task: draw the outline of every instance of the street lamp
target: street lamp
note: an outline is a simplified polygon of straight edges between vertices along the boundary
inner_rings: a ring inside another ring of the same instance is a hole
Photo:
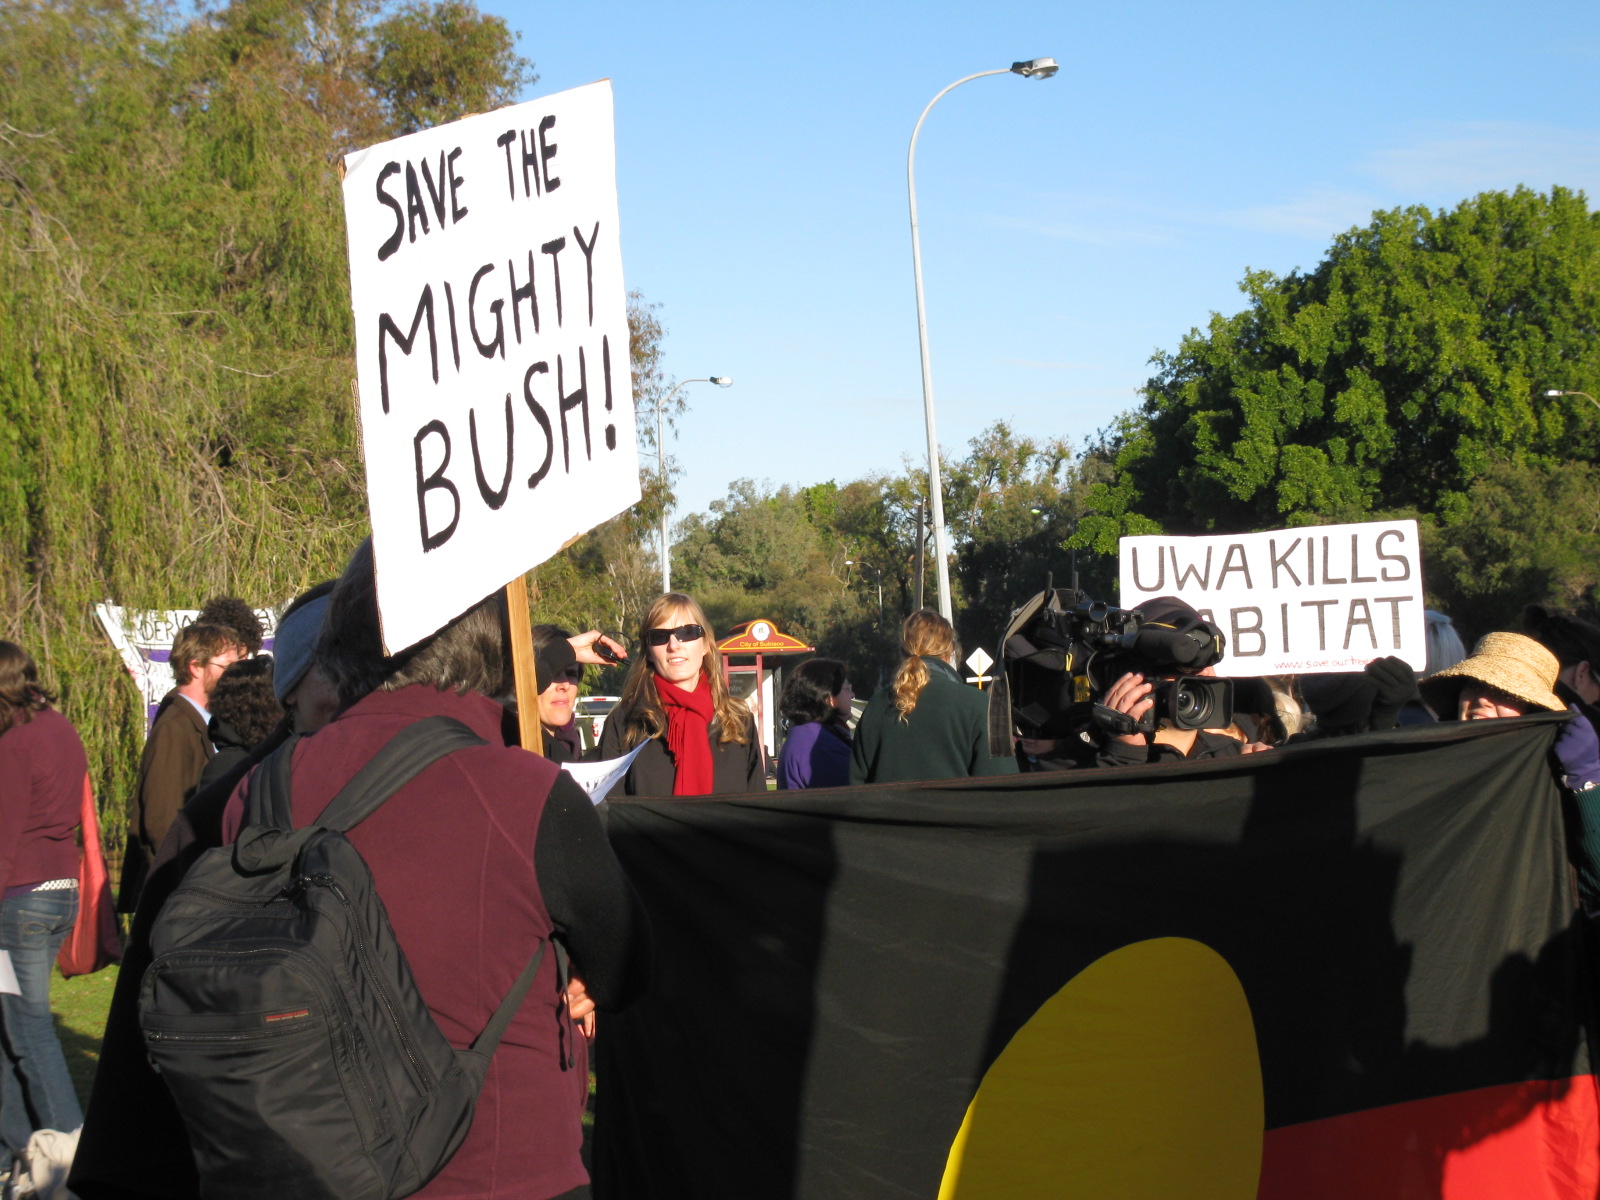
[[[1077,554],[1077,547],[1073,546],[1071,550],[1070,566],[1071,570],[1071,590],[1076,593],[1079,589],[1079,580]],[[1045,516],[1045,510],[1039,507],[1030,507],[1030,513],[1037,516]],[[1081,515],[1075,515],[1073,530],[1073,536],[1076,536],[1081,519]]]
[[[1578,391],[1567,391],[1554,389],[1544,391],[1543,396],[1547,398],[1553,398],[1569,396],[1579,396],[1588,399],[1600,409],[1600,400],[1586,392]]]
[[[864,560],[844,560],[846,566],[853,565],[872,568],[876,575],[878,598],[878,627],[881,633],[883,621],[883,592],[882,569],[876,565]]]
[[[665,399],[655,407],[657,429],[658,471],[663,491],[662,500],[663,506],[660,531],[661,551],[662,594],[671,592],[668,534],[669,514],[666,499],[666,483],[663,418],[665,412],[680,390],[691,383],[708,382],[723,388],[731,386],[733,379],[727,376],[709,377],[685,380],[674,386]]]
[[[1012,63],[1011,67],[984,71],[959,79],[936,94],[923,111],[913,131],[907,158],[908,193],[926,430],[928,449],[930,502],[940,594],[940,612],[948,620],[953,620],[936,425],[927,334],[914,171],[914,162],[918,136],[930,111],[941,98],[956,87],[977,78],[1012,72],[1026,78],[1046,79],[1056,74],[1059,68],[1053,57]]]

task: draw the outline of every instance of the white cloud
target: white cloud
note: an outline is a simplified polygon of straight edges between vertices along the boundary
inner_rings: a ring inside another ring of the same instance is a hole
[[[1100,247],[1162,247],[1188,243],[1197,229],[1224,228],[1303,239],[1324,247],[1334,235],[1370,222],[1373,212],[1406,204],[1453,205],[1480,191],[1525,185],[1546,192],[1553,183],[1583,191],[1600,200],[1600,130],[1514,122],[1432,122],[1413,125],[1355,162],[1326,164],[1334,181],[1303,187],[1289,197],[1241,208],[1208,211],[1163,205],[1143,197],[1062,193],[1043,198],[1060,214],[1042,218],[990,215],[985,218],[992,226]]]
[[[1220,213],[1214,222],[1232,228],[1310,238],[1325,244],[1334,234],[1368,222],[1373,211],[1384,206],[1381,201],[1368,194],[1348,190],[1312,189],[1297,199]]]
[[[1363,171],[1397,192],[1441,202],[1440,196],[1465,197],[1489,189],[1509,189],[1521,184],[1543,191],[1556,184],[1600,194],[1600,131],[1513,122],[1476,122],[1468,123],[1438,123],[1420,127],[1413,141],[1377,151],[1362,166]]]

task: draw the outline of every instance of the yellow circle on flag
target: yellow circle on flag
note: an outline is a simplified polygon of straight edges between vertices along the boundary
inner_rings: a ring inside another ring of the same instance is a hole
[[[938,1200],[1030,1200],[1035,1197],[1094,1200],[1254,1200],[1259,1180],[1264,1114],[1259,1058],[1248,1001],[1229,963],[1204,944],[1185,938],[1159,938],[1128,945],[1097,960],[1067,983],[1015,1035],[986,1073],[950,1151]]]

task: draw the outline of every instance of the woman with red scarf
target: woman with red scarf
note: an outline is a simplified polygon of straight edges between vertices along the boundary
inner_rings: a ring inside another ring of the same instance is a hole
[[[646,743],[621,784],[624,795],[679,796],[765,792],[766,786],[761,746],[750,710],[728,692],[712,628],[698,604],[686,594],[670,593],[657,598],[646,613],[641,632],[642,653],[634,657],[619,703],[608,717],[600,742],[600,758],[616,758]]]

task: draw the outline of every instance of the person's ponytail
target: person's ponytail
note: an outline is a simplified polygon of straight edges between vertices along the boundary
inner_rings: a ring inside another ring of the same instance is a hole
[[[930,671],[923,657],[932,657],[947,661],[959,655],[959,645],[952,626],[936,611],[921,608],[907,617],[902,629],[902,650],[906,656],[895,673],[890,688],[893,703],[900,721],[907,722],[930,678]]]

